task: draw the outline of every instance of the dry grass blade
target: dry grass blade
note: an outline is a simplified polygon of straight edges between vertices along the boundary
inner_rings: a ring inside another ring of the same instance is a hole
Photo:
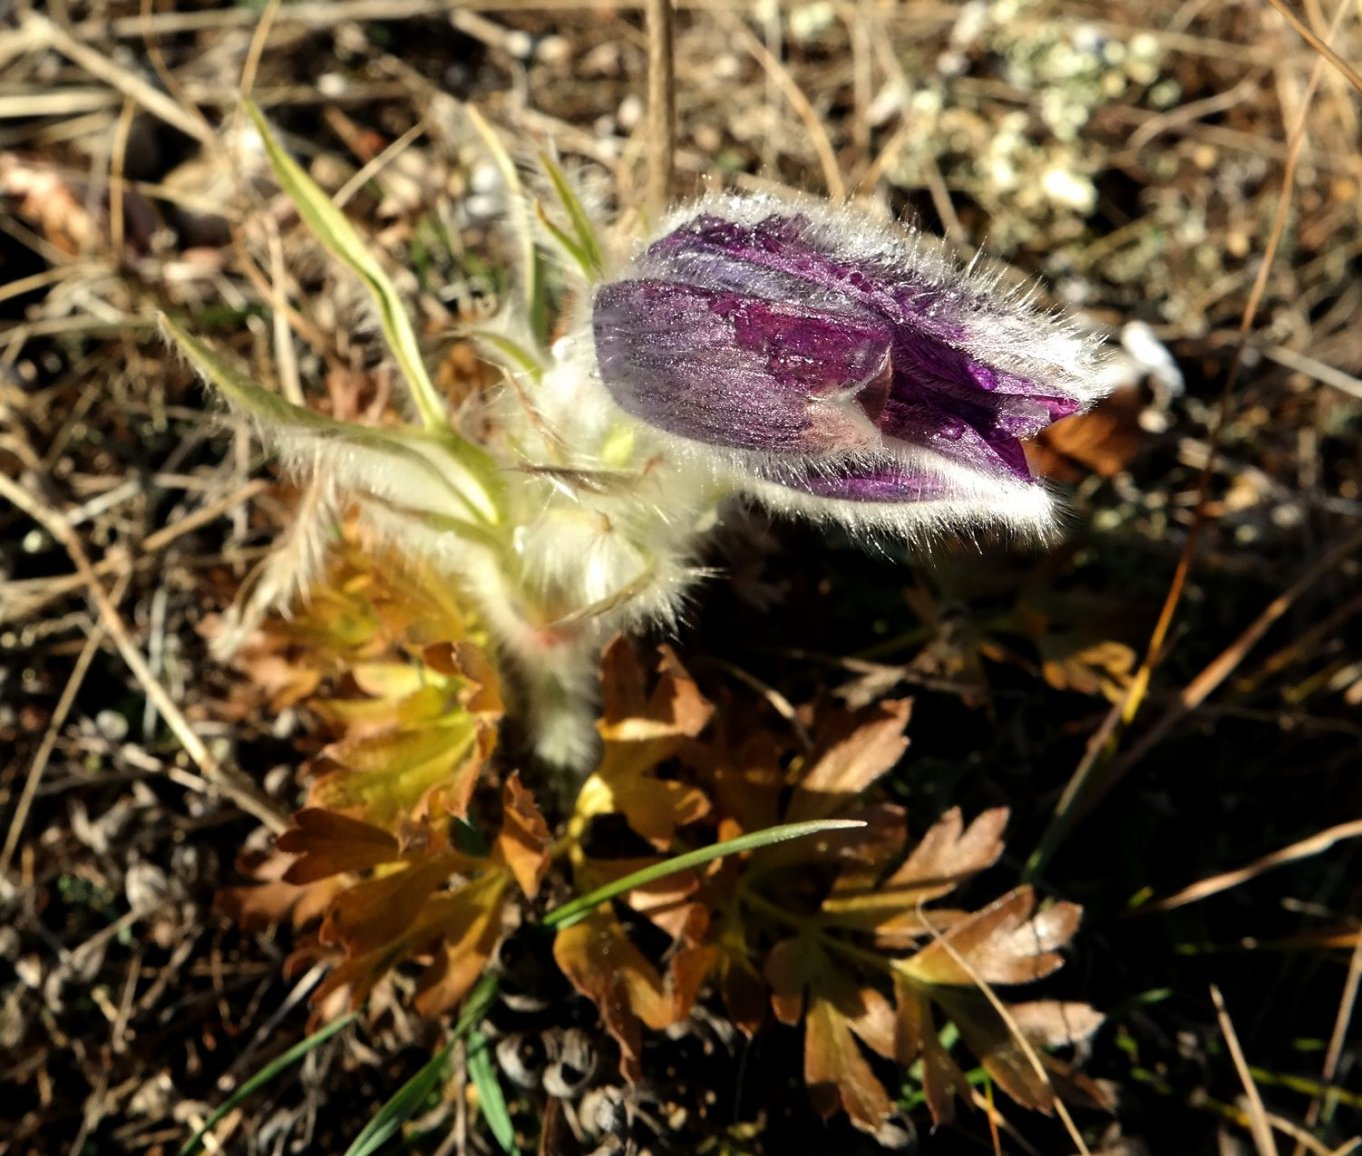
[[[1193,520],[1144,656],[1125,697],[1090,740],[1082,760],[1065,789],[1052,820],[1027,866],[1028,874],[1038,873],[1071,828],[1112,790],[1123,774],[1191,708],[1188,693],[1119,764],[1112,763],[1119,739],[1139,711],[1147,694],[1153,673],[1161,658],[1198,552],[1214,470],[1243,362],[1243,346],[1239,348],[1225,380],[1210,436],[1210,454],[1201,471]],[[1294,188],[1296,170],[1307,129],[1307,114],[1323,73],[1323,60],[1317,61],[1303,95],[1298,119],[1292,130],[1271,232],[1240,320],[1239,332],[1242,340],[1251,332],[1286,225]],[[1235,644],[1188,691],[1203,691],[1198,703],[1233,669],[1241,657]],[[1350,6],[1340,4],[1329,33],[1334,35]],[[1214,668],[1223,662],[1230,665],[1218,676]],[[1264,630],[1279,614],[1262,624]]]
[[[1082,760],[1057,803],[1053,817],[1027,867],[1028,878],[1038,873],[1068,831],[1099,804],[1130,770],[1215,691],[1237,669],[1251,649],[1311,586],[1334,571],[1341,561],[1362,546],[1362,531],[1357,532],[1332,547],[1287,589],[1267,605],[1247,628],[1183,690],[1160,718],[1123,754],[1111,759],[1110,748],[1118,736],[1132,696],[1139,692],[1139,684],[1133,684],[1125,700],[1112,707],[1098,731],[1090,738]]]
[[[187,111],[185,107],[138,76],[115,63],[109,57],[74,38],[63,28],[44,17],[31,14],[25,18],[22,31],[30,36],[34,45],[48,45],[97,78],[104,81],[166,123],[210,148],[216,146],[216,138],[211,127],[197,111]]]
[[[789,71],[751,31],[738,16],[724,12],[720,17],[724,25],[761,66],[780,89],[808,132],[810,141],[818,158],[827,195],[836,203],[846,198],[846,188],[836,153],[826,131],[823,121]]]
[[[1204,879],[1168,897],[1143,906],[1131,914],[1136,915],[1166,911],[1200,901],[1245,883],[1277,867],[1322,853],[1340,841],[1362,836],[1362,819],[1335,826],[1262,857],[1241,868]]]
[[[649,46],[648,75],[648,204],[650,221],[654,226],[661,221],[671,201],[674,169],[676,128],[675,121],[674,13],[672,0],[646,0],[646,24]]]
[[[1358,934],[1350,957],[1348,970],[1321,1072],[1321,1079],[1326,1089],[1332,1089],[1339,1075],[1339,1069],[1362,982],[1362,934]],[[1331,1112],[1333,1096],[1326,1090],[1323,1095],[1316,1095],[1312,1100],[1305,1117],[1305,1127],[1312,1130],[1324,1112]],[[1303,1137],[1297,1148],[1297,1155],[1304,1144]]]
[[[1125,754],[1112,762],[1107,774],[1107,789],[1113,786],[1181,721],[1199,707],[1239,666],[1250,651],[1299,599],[1316,583],[1336,570],[1340,563],[1362,546],[1362,529],[1337,543],[1308,568],[1288,589],[1271,601],[1239,636],[1183,690],[1164,714]]]
[[[1251,1134],[1258,1156],[1278,1156],[1275,1138],[1259,1091],[1250,1072],[1232,1022],[1229,1016],[1219,989],[1213,984],[1210,991],[1222,1032],[1246,1095]]]
[[[1268,0],[1272,5],[1312,48],[1342,75],[1357,91],[1362,92],[1362,76],[1323,39],[1312,29],[1282,0]],[[1339,7],[1340,16],[1350,8],[1345,4]],[[1338,26],[1339,22],[1337,18],[1334,27]]]

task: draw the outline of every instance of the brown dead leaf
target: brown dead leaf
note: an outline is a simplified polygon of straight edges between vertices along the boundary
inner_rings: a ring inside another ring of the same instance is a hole
[[[954,1119],[954,1097],[958,1094],[968,1099],[971,1093],[969,1084],[963,1073],[942,1044],[933,1017],[931,1002],[920,988],[906,979],[901,972],[895,971],[892,977],[897,1015],[895,1044],[896,1058],[900,1064],[909,1065],[921,1060],[923,1093],[934,1122],[940,1124]]]
[[[435,917],[444,921],[434,961],[422,977],[415,1000],[416,1009],[422,1015],[437,1016],[456,1006],[467,994],[485,971],[503,933],[503,899],[507,876],[497,873],[490,873],[456,892],[437,898],[442,909]]]
[[[237,870],[255,881],[249,885],[219,889],[215,897],[215,907],[227,917],[249,932],[259,931],[288,918],[297,928],[321,917],[334,898],[347,884],[342,877],[334,877],[307,883],[291,883],[285,878],[295,861],[292,855],[274,851],[263,854],[248,854],[238,857]]]
[[[1084,1004],[1023,1004],[1018,1015],[1004,1014],[979,984],[1019,984],[1045,977],[1063,963],[1056,949],[1067,944],[1076,929],[1081,910],[1069,903],[1057,903],[1036,914],[1034,894],[1029,887],[1019,887],[980,912],[959,921],[913,956],[893,964],[902,1062],[921,1054],[925,1071],[935,1070],[940,1079],[935,1091],[924,1088],[935,1119],[949,1119],[951,1088],[957,1086],[958,1068],[947,1055],[929,1056],[936,1037],[931,1027],[930,1005],[935,1004],[959,1030],[961,1041],[976,1056],[1000,1088],[1025,1107],[1049,1113],[1053,1108],[1056,1093],[1046,1066],[1038,1062],[1026,1041],[1048,1045],[1075,1041],[1094,1031],[1102,1018]]]
[[[1100,694],[1113,704],[1123,701],[1129,687],[1137,660],[1136,652],[1127,644],[1113,640],[1086,642],[1069,634],[1046,633],[1039,642],[1043,676],[1047,684],[1056,689],[1092,695]]]
[[[596,1004],[606,1028],[619,1044],[621,1073],[632,1082],[642,1078],[642,1026],[660,1030],[682,1020],[689,1012],[699,987],[712,962],[712,951],[683,947],[673,955],[665,978],[634,944],[608,905],[603,905],[581,922],[558,932],[554,944],[554,959],[578,992]]]
[[[631,644],[625,638],[618,638],[607,649],[602,662],[603,713],[599,727],[604,738],[621,742],[639,742],[660,738],[693,737],[702,731],[712,717],[713,709],[668,646],[658,647],[661,658],[657,665],[655,678],[644,668]]]
[[[1026,1039],[1039,1046],[1054,1048],[1072,1046],[1086,1042],[1101,1026],[1106,1017],[1085,1003],[1054,1000],[1040,1000],[1009,1005],[1009,1014]]]
[[[1077,928],[1082,909],[1073,904],[1061,901],[1033,915],[1036,903],[1033,888],[1022,885],[975,914],[955,924],[900,966],[915,980],[930,986],[974,986],[979,980],[992,984],[1019,984],[1041,979],[1062,966],[1063,960],[1056,950],[1069,942]]]
[[[378,877],[354,884],[336,896],[328,909],[319,934],[321,943],[342,946],[348,956],[362,955],[399,939],[422,913],[433,893],[440,889],[452,873],[455,856],[438,855],[428,860],[411,862]]]
[[[859,712],[828,711],[822,718],[815,737],[815,751],[809,758],[809,770],[799,778],[785,817],[790,822],[817,819],[841,813],[873,783],[898,763],[909,743],[904,733],[911,713],[912,699],[886,700]]]
[[[493,847],[493,859],[509,868],[526,897],[533,898],[550,866],[551,832],[530,791],[523,786],[518,773],[513,773],[506,781],[503,791],[503,825]]]
[[[882,881],[875,872],[853,869],[844,870],[820,910],[826,922],[873,935],[880,948],[906,947],[930,934],[956,925],[966,917],[965,912],[942,910],[921,911],[922,905],[950,893],[964,880],[990,867],[1003,852],[1002,832],[1009,816],[1006,807],[985,811],[966,828],[959,808],[954,808],[938,819],[899,868]]]
[[[503,872],[490,872],[457,889],[428,896],[417,918],[400,934],[359,955],[346,958],[334,968],[312,996],[313,1005],[320,1007],[335,992],[346,991],[350,1008],[358,1007],[367,999],[375,986],[395,965],[420,954],[435,950],[435,960],[424,979],[417,1001],[418,1010],[427,1015],[452,1006],[462,998],[483,971],[502,931],[503,897],[511,877]]]
[[[1086,413],[1061,420],[1046,428],[1023,447],[1034,472],[1058,481],[1076,483],[1092,473],[1109,478],[1123,470],[1133,459],[1143,438],[1138,418],[1143,405],[1138,388],[1125,388],[1117,391]]]
[[[787,1023],[805,1022],[804,1072],[815,1107],[826,1119],[841,1107],[858,1128],[874,1135],[893,1110],[893,1102],[871,1068],[861,1048],[862,1043],[885,1058],[894,1058],[896,1047],[896,1015],[890,1002],[874,986],[859,984],[843,963],[833,959],[814,937],[802,935],[778,943],[768,957],[764,974],[771,986],[772,1006],[778,1018]]]
[[[575,806],[575,824],[580,830],[588,818],[613,812],[623,815],[631,828],[662,851],[671,845],[677,828],[699,820],[710,810],[710,802],[700,789],[674,780],[658,778],[654,771],[706,726],[714,710],[667,648],[661,648],[662,656],[653,685],[630,647],[622,639],[612,644],[605,657],[604,681],[605,713],[598,727],[605,744],[600,764],[580,790]]]
[[[319,808],[305,808],[294,815],[294,826],[279,836],[275,844],[278,850],[296,856],[283,878],[289,883],[306,884],[341,873],[363,871],[401,858],[401,849],[397,838],[385,830],[351,817]]]

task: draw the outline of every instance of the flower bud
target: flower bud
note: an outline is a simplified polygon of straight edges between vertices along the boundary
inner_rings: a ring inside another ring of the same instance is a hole
[[[1079,412],[1105,392],[1093,343],[990,275],[957,266],[918,238],[888,231],[850,210],[800,204],[796,209],[766,196],[710,200],[684,213],[616,279],[599,287],[593,303],[593,334],[601,379],[619,407],[651,426],[682,438],[745,481],[738,484],[774,505],[905,531],[924,523],[994,522],[1040,528],[1049,519],[1050,499],[1029,471],[1020,442],[1061,417]]]

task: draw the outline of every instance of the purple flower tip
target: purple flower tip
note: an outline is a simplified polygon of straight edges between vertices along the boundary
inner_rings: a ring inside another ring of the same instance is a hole
[[[1028,487],[1032,480],[1019,441],[1084,408],[1103,393],[1092,343],[985,274],[957,267],[913,237],[889,233],[857,214],[815,206],[790,207],[769,198],[729,198],[706,203],[681,216],[615,280],[601,286],[593,303],[593,332],[602,381],[621,408],[656,428],[721,450],[754,480],[798,491],[809,498],[865,502],[938,502]]]

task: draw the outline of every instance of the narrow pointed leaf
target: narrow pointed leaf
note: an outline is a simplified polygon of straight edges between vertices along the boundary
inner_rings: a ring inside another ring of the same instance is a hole
[[[469,1076],[478,1092],[479,1108],[492,1133],[504,1152],[515,1155],[518,1151],[515,1141],[515,1130],[504,1095],[497,1077],[488,1042],[481,1032],[475,1031],[470,1034],[467,1063]]]
[[[801,823],[790,823],[745,835],[679,855],[624,877],[549,912],[544,919],[545,926],[564,928],[571,926],[585,918],[597,907],[633,889],[724,856],[741,853],[823,832],[863,827],[865,823],[848,820],[815,820]]]
[[[407,438],[382,429],[343,422],[296,404],[258,385],[163,313],[159,318],[162,329],[198,371],[235,408],[260,422],[263,429],[274,438],[301,437],[322,450],[339,445],[389,461],[394,467],[416,475],[421,484],[446,494],[479,521],[489,520],[488,511],[495,512],[479,479],[473,478],[464,489],[453,484],[433,463],[412,447]]]
[[[575,236],[575,250],[581,253],[580,263],[584,274],[590,281],[598,280],[602,274],[604,263],[597,233],[584,207],[559,165],[546,154],[541,154],[541,163],[553,185],[556,196],[567,214]]]
[[[296,1063],[333,1036],[354,1022],[357,1016],[352,1013],[345,1015],[306,1037],[274,1060],[245,1082],[215,1110],[187,1142],[180,1148],[178,1156],[194,1156],[203,1146],[204,1138],[218,1122],[258,1090],[266,1085],[286,1069]]]
[[[292,158],[276,138],[260,110],[248,100],[244,106],[261,137],[273,172],[306,224],[331,254],[344,263],[364,281],[379,309],[382,329],[424,424],[433,430],[446,427],[441,399],[425,368],[412,326],[395,287],[346,216]]]

